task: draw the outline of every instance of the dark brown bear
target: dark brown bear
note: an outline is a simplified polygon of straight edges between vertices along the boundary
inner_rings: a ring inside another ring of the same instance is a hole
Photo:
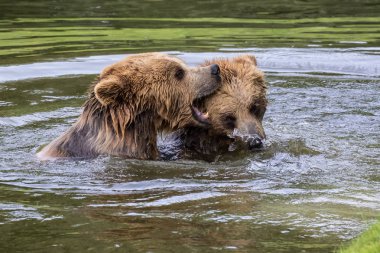
[[[198,110],[192,106],[194,100],[201,98],[210,94],[220,87],[219,69],[217,65],[211,65],[194,68],[190,68],[177,58],[159,53],[147,53],[130,56],[104,69],[100,75],[98,81],[91,87],[89,97],[83,107],[83,111],[76,123],[72,126],[62,135],[45,147],[38,153],[38,157],[43,160],[62,157],[95,157],[101,154],[109,154],[128,158],[147,159],[155,159],[159,157],[156,143],[158,131],[162,129],[178,129],[205,119],[204,115],[191,113]]]

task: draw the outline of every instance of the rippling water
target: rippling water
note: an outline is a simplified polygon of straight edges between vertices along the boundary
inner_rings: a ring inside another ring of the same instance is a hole
[[[268,1],[257,3],[250,1],[173,1],[171,8],[163,1],[111,1],[85,0],[80,7],[73,1],[0,1],[0,141],[0,252],[237,252],[332,252],[367,228],[380,215],[380,80],[379,3],[370,0],[362,1]],[[103,67],[120,59],[126,54],[144,51],[165,51],[178,56],[191,65],[200,64],[205,58],[230,57],[244,53],[256,55],[260,68],[265,71],[269,88],[269,106],[263,122],[268,139],[264,150],[254,153],[235,151],[222,156],[212,163],[197,160],[151,161],[126,160],[105,156],[90,160],[63,160],[52,162],[39,162],[35,156],[36,151],[68,128],[79,116],[88,86]]]
[[[323,252],[330,251],[361,232],[380,213],[379,138],[380,121],[379,48],[335,49],[256,49],[233,52],[205,53],[174,53],[191,64],[198,64],[205,58],[220,56],[229,57],[243,52],[255,54],[262,69],[266,70],[269,87],[269,107],[264,122],[268,138],[265,150],[258,153],[234,153],[225,155],[213,163],[199,161],[181,160],[171,162],[126,160],[113,157],[102,157],[92,160],[41,162],[36,160],[35,153],[39,146],[50,141],[74,122],[80,111],[88,85],[102,67],[121,58],[122,54],[77,58],[66,61],[0,67],[1,79],[0,155],[2,159],[0,170],[1,187],[0,208],[0,229],[2,233],[0,243],[5,250],[19,250],[66,249],[106,251],[124,250],[137,251],[195,250],[201,252],[213,251],[254,250],[258,252]]]

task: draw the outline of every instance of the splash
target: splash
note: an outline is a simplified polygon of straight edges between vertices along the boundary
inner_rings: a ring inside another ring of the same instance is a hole
[[[228,151],[232,152],[236,150],[240,147],[242,143],[246,144],[247,143],[251,140],[253,140],[257,138],[262,139],[256,134],[251,134],[245,133],[236,128],[231,132],[233,133],[228,134],[228,137],[234,140],[229,146],[228,149]]]

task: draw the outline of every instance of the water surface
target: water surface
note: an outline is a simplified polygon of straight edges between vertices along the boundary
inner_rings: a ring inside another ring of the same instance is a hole
[[[375,1],[313,1],[269,1],[257,3],[250,1],[174,1],[171,8],[163,1],[82,1],[82,8],[70,1],[0,1],[0,170],[0,248],[2,252],[306,252],[332,252],[367,228],[380,215],[380,98],[380,81],[379,4]],[[200,64],[205,58],[230,57],[244,53],[256,54],[259,65],[267,74],[269,107],[263,122],[268,138],[264,151],[254,153],[236,152],[224,155],[214,162],[194,160],[160,161],[142,161],[104,156],[90,160],[64,160],[52,162],[39,162],[35,156],[37,150],[67,129],[79,116],[88,86],[103,67],[120,59],[130,52],[164,51],[178,56],[191,65]]]
[[[366,64],[377,59],[374,55],[379,49],[349,50],[344,59],[322,64],[324,54],[314,50],[246,49],[245,52],[256,53],[260,65],[267,73],[270,90],[269,97],[270,104],[264,122],[268,137],[266,150],[258,153],[239,153],[229,154],[212,163],[184,160],[167,162],[161,161],[152,162],[120,159],[115,157],[100,157],[94,160],[43,162],[36,161],[35,153],[39,146],[50,141],[74,122],[80,111],[88,85],[95,76],[91,74],[81,75],[77,72],[91,73],[123,56],[119,55],[73,59],[65,62],[40,63],[42,79],[30,75],[33,64],[0,68],[0,72],[8,68],[25,69],[24,74],[17,76],[18,81],[6,81],[1,84],[1,151],[2,163],[0,172],[1,184],[1,246],[9,251],[25,249],[39,251],[44,249],[114,251],[128,249],[135,252],[194,250],[201,252],[254,250],[258,252],[324,252],[332,250],[361,232],[380,212],[379,147],[378,130],[380,126],[379,113],[380,103],[379,99],[378,68]],[[180,53],[175,53],[192,64],[200,63],[201,59],[216,56],[230,57],[238,53]],[[278,61],[268,60],[282,52],[293,64],[285,65],[279,56]],[[341,50],[323,50],[328,55],[341,54]],[[49,66],[57,66],[58,73],[48,74]],[[343,66],[347,62],[356,62],[349,71]],[[305,66],[296,71],[293,66]]]

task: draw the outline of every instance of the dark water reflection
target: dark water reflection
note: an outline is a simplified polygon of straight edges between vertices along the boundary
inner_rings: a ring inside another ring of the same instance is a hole
[[[380,6],[378,2],[373,0],[345,0],[341,1],[333,0],[299,1],[289,0],[278,1],[274,0],[260,1],[249,1],[245,0],[241,1],[225,0],[221,1],[211,0],[208,1],[196,0],[190,2],[185,0],[159,1],[146,0],[116,1],[84,0],[79,3],[75,0],[59,1],[40,0],[32,2],[26,1],[17,1],[13,2],[3,1],[0,2],[1,12],[2,18],[36,17],[40,18],[53,17],[145,17],[170,17],[223,17],[246,18],[299,18],[308,17],[312,18],[321,17],[329,17],[334,16],[338,17],[357,16],[377,16]]]

